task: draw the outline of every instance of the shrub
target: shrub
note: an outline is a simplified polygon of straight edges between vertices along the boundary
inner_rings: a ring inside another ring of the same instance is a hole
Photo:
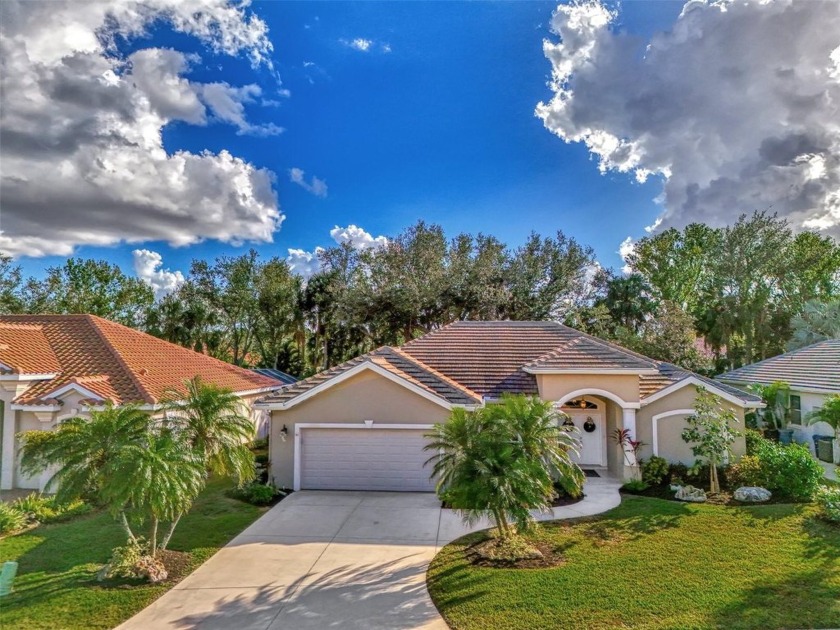
[[[796,500],[807,500],[813,497],[819,487],[824,475],[823,468],[811,455],[807,447],[799,444],[781,445],[766,440],[757,447],[756,455],[761,462],[761,466],[767,477],[767,489]]]
[[[35,492],[16,500],[12,505],[23,514],[28,521],[42,523],[65,520],[68,518],[89,512],[92,507],[79,498],[67,503],[59,504],[54,497],[46,497]]]
[[[267,467],[269,463],[269,459],[268,454],[261,453],[255,455],[254,459],[256,466]]]
[[[255,482],[251,482],[235,490],[234,495],[237,499],[256,505],[261,506],[270,504],[277,496],[287,494],[273,485]]]
[[[745,429],[746,454],[750,455],[754,455],[761,444],[768,441],[761,433],[761,432],[755,429]]]
[[[768,473],[761,460],[758,456],[752,455],[744,455],[738,463],[731,466],[727,469],[725,474],[729,488],[736,488],[744,486],[755,486],[764,488],[768,488],[770,481]]]
[[[264,450],[268,448],[268,438],[260,438],[254,440],[249,444],[249,448],[253,451]]]
[[[4,502],[0,502],[0,534],[4,534],[21,529],[26,526],[26,516],[12,505]]]
[[[109,562],[100,572],[98,579],[123,578],[136,579],[140,577],[137,570],[137,565],[141,558],[145,556],[148,550],[148,545],[143,538],[138,538],[133,540],[129,540],[124,546],[120,546],[113,549],[111,558]]]
[[[647,460],[642,462],[642,480],[650,485],[657,486],[662,485],[669,473],[669,464],[664,458],[657,456],[652,456]]]
[[[632,493],[642,492],[648,488],[649,484],[644,481],[636,479],[628,481],[621,487],[621,490],[626,491]]]
[[[134,568],[137,577],[144,579],[153,584],[160,582],[166,579],[168,575],[166,568],[160,560],[150,555],[143,555],[136,563]]]
[[[815,495],[815,499],[820,511],[820,516],[829,522],[840,523],[840,487],[826,487],[819,488]]]

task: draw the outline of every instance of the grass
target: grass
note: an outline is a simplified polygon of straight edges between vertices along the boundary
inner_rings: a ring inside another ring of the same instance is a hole
[[[109,514],[99,511],[66,522],[40,526],[36,529],[0,540],[0,562],[11,560],[19,562],[19,570],[14,586],[15,592],[0,601],[0,628],[14,628],[24,630],[49,628],[56,630],[112,628],[142,609],[170,588],[173,584],[145,585],[129,588],[117,586],[104,586],[96,581],[96,573],[110,557],[111,548],[125,543],[124,533]],[[172,550],[189,552],[189,572],[195,569],[266,510],[229,498],[226,494],[233,482],[212,478],[189,514],[182,519],[169,546]]]
[[[617,508],[599,517],[544,525],[532,538],[552,545],[566,556],[565,564],[548,569],[510,569],[484,568],[468,563],[464,550],[484,537],[482,533],[473,534],[451,543],[434,559],[427,575],[432,598],[453,630],[554,628],[573,629],[642,628],[651,629],[840,627],[840,528],[815,519],[815,508],[807,505],[773,505],[741,507],[684,504],[658,499],[630,496]]]

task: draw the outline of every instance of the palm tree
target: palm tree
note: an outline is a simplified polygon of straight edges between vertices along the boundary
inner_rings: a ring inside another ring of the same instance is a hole
[[[840,441],[840,394],[828,397],[822,406],[809,413],[806,420],[811,424],[818,422],[824,422],[830,425],[835,431],[835,445]]]
[[[185,391],[169,390],[165,396],[166,426],[183,436],[191,448],[201,456],[208,472],[224,476],[235,476],[241,484],[255,477],[254,457],[246,445],[254,438],[255,427],[242,400],[231,391],[203,381],[198,376],[184,382]]]
[[[22,435],[21,469],[24,474],[35,475],[51,468],[56,469],[46,485],[46,489],[55,489],[57,502],[69,501],[89,492],[100,496],[112,478],[113,466],[127,448],[144,443],[150,424],[149,416],[134,405],[117,407],[109,405],[100,411],[91,411],[90,419],[74,418],[66,420],[53,431],[33,431]],[[133,538],[123,506],[111,506],[115,515],[119,517],[129,537]]]
[[[148,432],[142,442],[127,445],[109,468],[110,479],[103,489],[103,496],[109,506],[118,506],[123,513],[128,509],[137,514],[151,517],[151,533],[149,539],[149,554],[154,556],[158,549],[165,549],[182,515],[189,510],[193,502],[203,488],[205,480],[205,467],[203,458],[176,434],[168,431]],[[170,528],[158,548],[158,530],[160,522],[170,522]],[[134,535],[129,531],[129,538],[135,540]]]
[[[426,463],[433,463],[433,475],[438,477],[438,492],[460,511],[466,522],[473,523],[488,515],[494,522],[502,538],[509,538],[519,530],[527,529],[533,522],[532,510],[548,510],[554,493],[554,482],[559,480],[564,487],[581,489],[584,475],[569,457],[577,445],[574,437],[559,428],[557,414],[551,405],[535,398],[517,397],[504,397],[501,403],[470,412],[455,408],[447,422],[435,426],[426,449],[435,453]]]

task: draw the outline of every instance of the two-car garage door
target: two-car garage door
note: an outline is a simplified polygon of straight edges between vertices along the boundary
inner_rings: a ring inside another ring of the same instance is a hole
[[[428,492],[434,490],[434,482],[430,479],[431,465],[424,466],[431,453],[423,450],[428,440],[424,437],[425,429],[399,429],[349,428],[311,428],[301,429],[298,456],[300,460],[300,488],[311,490],[352,490],[419,491]]]

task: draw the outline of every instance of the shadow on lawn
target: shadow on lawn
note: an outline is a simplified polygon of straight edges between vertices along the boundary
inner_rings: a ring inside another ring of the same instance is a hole
[[[580,529],[586,538],[597,544],[606,544],[636,540],[656,533],[660,531],[679,527],[683,518],[690,516],[694,513],[691,507],[683,503],[660,501],[656,510],[651,509],[650,502],[641,503],[639,508],[629,505],[619,513],[596,516],[563,525]]]
[[[753,585],[744,591],[738,600],[723,608],[709,611],[709,627],[741,629],[790,628],[835,628],[840,624],[840,599],[836,585],[837,571],[826,564],[815,569],[793,573],[780,580],[768,580]]]
[[[171,627],[180,628],[223,629],[239,627],[290,628],[334,626],[337,620],[341,621],[340,627],[353,629],[386,628],[404,630],[421,627],[439,616],[427,593],[425,579],[426,563],[421,560],[408,564],[403,560],[398,562],[374,563],[363,566],[341,566],[322,574],[305,576],[287,586],[267,586],[219,599],[207,611],[182,617],[173,621]],[[178,594],[182,598],[189,597],[191,593],[184,591]],[[477,593],[469,597],[479,597],[483,593]]]

